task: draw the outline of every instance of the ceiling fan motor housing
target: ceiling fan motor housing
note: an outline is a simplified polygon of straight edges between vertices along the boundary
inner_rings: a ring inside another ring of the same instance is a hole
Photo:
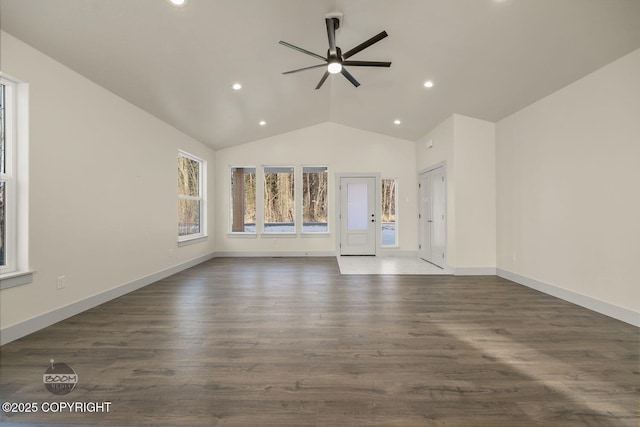
[[[325,18],[332,19],[333,19],[335,26],[335,30],[339,29],[342,23],[343,19],[343,13],[339,12],[332,12],[334,13],[329,13],[325,15]]]

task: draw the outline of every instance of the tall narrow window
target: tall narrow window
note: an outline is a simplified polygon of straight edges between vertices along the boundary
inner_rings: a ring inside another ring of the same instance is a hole
[[[7,230],[12,228],[12,223],[7,219],[11,219],[8,210],[13,203],[7,199],[13,192],[9,189],[13,186],[13,182],[10,165],[7,164],[8,144],[9,144],[8,137],[7,123],[10,115],[8,109],[7,102],[9,98],[8,94],[9,90],[8,86],[3,83],[0,86],[0,271],[10,271],[11,257],[7,251],[10,250],[11,242],[9,242]]]
[[[381,231],[382,240],[382,246],[397,246],[397,220],[396,216],[397,208],[397,196],[396,198],[397,183],[397,179],[381,179],[382,196],[381,194],[382,232]]]
[[[295,211],[294,188],[294,167],[264,167],[264,231],[267,233],[295,233]]]
[[[0,72],[0,290],[32,282],[32,273],[29,269],[29,241],[28,237],[29,225],[28,207],[29,203],[28,120],[28,99],[29,85],[9,77]]]
[[[205,173],[206,163],[200,159],[184,152],[179,152],[178,157],[178,231],[179,241],[188,240],[206,236],[206,225],[205,220],[206,216],[205,191]]]
[[[256,233],[256,171],[255,167],[230,167],[230,177],[231,187],[230,192],[231,196],[230,205],[231,232]]]
[[[303,183],[302,187],[303,203],[303,224],[302,231],[306,233],[323,232],[328,232],[328,211],[327,207],[328,193],[328,175],[326,165],[319,167],[303,167]]]

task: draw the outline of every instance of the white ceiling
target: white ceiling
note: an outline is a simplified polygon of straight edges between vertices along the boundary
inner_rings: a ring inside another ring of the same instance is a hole
[[[255,140],[327,121],[415,141],[454,112],[494,122],[553,92],[608,63],[640,47],[640,0],[190,0],[186,8],[174,8],[165,0],[0,0],[1,28],[164,121],[216,149]],[[363,85],[356,89],[342,75],[332,75],[320,90],[313,90],[323,73],[322,68],[284,76],[281,72],[320,63],[315,59],[278,44],[280,39],[325,56],[327,48],[324,14],[339,11],[345,16],[335,38],[344,52],[385,29],[390,36],[349,59],[392,61],[391,69],[354,67],[349,70]],[[425,80],[433,80],[435,86],[429,90],[422,87]],[[244,88],[235,92],[230,86],[237,81]],[[401,119],[402,125],[393,125],[393,119]]]

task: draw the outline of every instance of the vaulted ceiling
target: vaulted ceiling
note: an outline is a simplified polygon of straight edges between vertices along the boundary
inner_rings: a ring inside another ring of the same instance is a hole
[[[176,8],[166,0],[0,0],[1,28],[118,95],[213,148],[223,148],[327,121],[415,141],[453,112],[494,122],[640,47],[640,1],[634,0],[189,0],[185,7]],[[336,35],[337,45],[347,50],[385,29],[390,36],[350,59],[392,61],[390,69],[354,67],[349,70],[362,84],[357,89],[340,75],[332,75],[319,91],[314,88],[325,70],[317,69],[284,76],[283,71],[318,64],[318,60],[278,44],[280,39],[324,56],[327,50],[326,13],[343,12],[344,18]],[[435,84],[431,89],[422,85],[429,80]],[[239,91],[231,88],[236,82],[243,86]]]

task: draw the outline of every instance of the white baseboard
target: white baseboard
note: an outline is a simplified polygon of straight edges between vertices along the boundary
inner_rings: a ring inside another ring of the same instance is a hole
[[[130,282],[68,305],[62,307],[0,330],[0,346],[28,335],[39,330],[114,299],[194,266],[211,259],[215,257],[215,252],[207,255],[197,258]]]
[[[640,313],[584,295],[568,290],[502,269],[498,268],[497,275],[506,279],[575,304],[635,326],[640,327]]]
[[[217,257],[265,257],[269,258],[280,257],[335,257],[336,253],[333,251],[219,251],[214,255]]]

